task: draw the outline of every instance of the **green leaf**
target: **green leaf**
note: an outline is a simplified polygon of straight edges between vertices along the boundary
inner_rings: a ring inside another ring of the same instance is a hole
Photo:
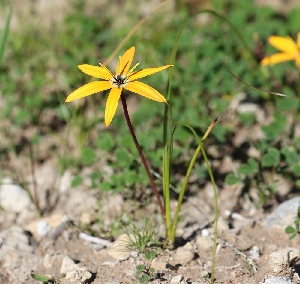
[[[126,151],[122,149],[118,148],[115,152],[115,156],[117,160],[117,163],[121,166],[129,166],[129,164],[131,161],[132,160],[127,151]]]
[[[264,167],[270,167],[278,165],[280,161],[280,152],[275,148],[269,148],[267,153],[264,156],[263,154],[262,165]]]
[[[76,187],[80,185],[82,183],[83,179],[81,176],[78,175],[74,177],[71,183],[71,187]]]
[[[86,147],[86,148],[83,149],[80,160],[83,164],[87,165],[91,165],[94,164],[94,163],[96,159],[96,154],[94,150],[94,149]]]
[[[296,176],[300,176],[300,165],[296,165],[292,168],[294,169],[292,169]]]
[[[292,235],[289,237],[289,240],[291,240],[295,238],[297,234],[296,233]]]
[[[125,181],[127,186],[131,186],[141,181],[141,180],[137,172],[132,170],[128,170],[128,171],[123,172],[124,178]]]
[[[282,134],[285,129],[286,121],[286,116],[280,115],[279,113],[275,113],[274,116],[274,121],[272,122],[268,125],[262,126],[262,129],[266,136],[267,140],[273,140],[281,134]]]
[[[225,179],[225,182],[230,185],[237,184],[235,183],[241,182],[241,179],[240,178],[235,176],[234,174],[231,173],[227,174],[227,175]]]
[[[253,171],[252,167],[247,164],[243,164],[239,167],[238,172],[241,174],[246,174],[246,175],[254,173],[253,172]]]
[[[103,191],[108,191],[113,190],[113,186],[110,182],[106,181],[105,181],[100,184],[102,185],[99,185],[100,189]]]
[[[108,152],[112,150],[112,149],[116,144],[116,143],[113,139],[111,134],[107,132],[103,133],[102,133],[100,137],[98,137],[96,144],[99,149]]]
[[[276,103],[276,109],[278,109],[284,111],[294,110],[298,108],[299,104],[299,101],[297,100],[285,98],[279,97],[281,98],[277,98]],[[288,87],[284,87],[282,91],[282,93],[287,95],[290,96],[295,96],[295,92],[293,90]]]
[[[33,273],[31,273],[31,278],[37,281],[45,283],[48,283],[49,279],[50,280],[52,279],[47,276],[37,274]]]
[[[296,232],[294,227],[290,226],[289,226],[285,228],[285,233],[290,234],[295,233]]]
[[[281,149],[281,153],[284,155],[286,160],[289,165],[292,165],[298,163],[299,159],[298,155],[294,148],[290,147],[283,147],[285,148]],[[300,176],[300,171],[299,174]]]
[[[155,250],[151,250],[150,253],[152,258],[155,258],[157,256],[157,252]],[[299,206],[299,208],[300,208],[300,207]]]
[[[249,174],[253,174],[257,172],[258,170],[258,164],[253,158],[249,158],[251,159],[248,159],[247,164],[242,164],[238,170],[238,171],[240,174],[244,174],[248,175]]]
[[[147,267],[145,265],[141,264],[137,266],[137,269],[139,270],[143,270]]]
[[[253,171],[254,172],[258,170],[259,169],[259,165],[257,161],[255,159],[251,158],[250,159],[249,157],[248,162],[249,167],[251,167]]]
[[[296,186],[299,187],[300,187],[300,180],[299,178],[296,182]]]
[[[101,174],[97,171],[95,171],[91,173],[90,177],[92,180],[99,179],[101,178]]]

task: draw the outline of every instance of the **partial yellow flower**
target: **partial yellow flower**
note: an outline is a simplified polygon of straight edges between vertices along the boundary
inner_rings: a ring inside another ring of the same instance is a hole
[[[298,68],[300,68],[300,31],[297,36],[297,43],[292,39],[289,37],[270,36],[268,40],[270,44],[271,45],[281,51],[283,51],[281,53],[277,53],[270,56],[266,57],[261,61],[261,65],[268,65],[280,63],[286,61],[295,60],[295,62]]]
[[[100,67],[86,64],[80,65],[78,67],[81,71],[93,77],[102,79],[105,81],[95,81],[87,84],[79,88],[73,92],[66,98],[65,102],[69,102],[106,90],[111,89],[106,103],[105,114],[105,125],[108,126],[112,120],[115,114],[121,94],[123,88],[153,100],[166,103],[166,99],[156,90],[144,83],[135,80],[161,71],[174,65],[168,65],[156,68],[148,68],[134,71],[139,64],[139,63],[129,70],[131,64],[135,53],[135,47],[133,46],[124,53],[119,59],[115,74],[108,70],[104,65],[100,63]]]

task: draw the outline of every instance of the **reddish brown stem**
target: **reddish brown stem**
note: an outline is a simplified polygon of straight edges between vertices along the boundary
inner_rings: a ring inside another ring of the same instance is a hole
[[[121,98],[122,104],[126,121],[131,135],[132,137],[138,152],[149,179],[152,188],[158,202],[159,208],[160,206],[161,213],[164,219],[166,231],[166,239],[168,239],[166,221],[166,213],[163,205],[158,191],[154,182],[153,177],[151,174],[145,158],[138,142],[128,113],[126,99],[124,94],[122,91]]]

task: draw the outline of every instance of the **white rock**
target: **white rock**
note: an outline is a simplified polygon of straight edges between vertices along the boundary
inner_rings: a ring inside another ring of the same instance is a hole
[[[188,264],[189,262],[193,260],[194,256],[194,252],[191,251],[186,249],[183,247],[179,247],[176,251],[175,255],[175,259],[177,263],[184,265]]]
[[[61,274],[65,274],[70,271],[74,270],[74,269],[76,266],[75,262],[68,256],[65,256],[62,261],[62,266],[61,264],[60,272]]]
[[[268,261],[269,266],[273,271],[275,273],[285,272],[289,270],[290,268],[290,264],[296,261],[300,256],[300,251],[297,249],[288,248],[283,250],[274,252],[269,255],[269,263]]]
[[[186,283],[184,280],[184,279],[182,275],[178,275],[174,277],[173,277],[170,282],[172,284],[182,284]]]
[[[213,246],[213,241],[211,237],[205,236],[197,235],[195,242],[196,242],[198,249],[206,250],[207,249],[211,249]]]
[[[38,220],[36,220],[36,219],[31,222],[27,224],[24,224],[25,229],[29,231],[33,234],[35,239],[40,240],[43,236],[43,235],[47,230],[47,234],[49,234],[53,228],[57,228],[58,226],[64,222],[64,218],[65,218],[63,214],[59,214],[55,213],[48,217],[44,217]]]
[[[61,265],[62,262],[65,255],[61,254],[46,254],[43,259],[43,266],[47,269],[48,269],[54,266],[54,264]]]
[[[107,252],[110,256],[117,260],[124,260],[128,258],[130,254],[127,247],[126,247],[129,242],[129,238],[127,234],[121,234],[115,241],[111,247]]]
[[[83,212],[80,218],[81,223],[85,225],[90,225],[93,219],[92,215],[88,212]]]
[[[101,264],[104,266],[114,267],[118,264],[116,262],[107,261]]]
[[[37,224],[37,234],[42,237],[46,236],[50,231],[51,230],[51,226],[45,221],[39,221]]]
[[[70,170],[66,170],[63,175],[60,179],[58,183],[58,189],[60,193],[65,193],[69,191],[71,187],[72,178],[72,174]]]
[[[139,254],[137,251],[131,251],[130,254],[131,257],[136,258],[140,255]]]
[[[273,276],[269,276],[269,278],[268,278],[263,282],[259,282],[259,284],[288,284],[293,282],[288,278],[286,277],[279,277]]]
[[[289,225],[292,225],[297,214],[298,207],[300,206],[300,197],[295,197],[291,199],[286,201],[279,205],[277,209],[268,216],[267,215],[266,222],[265,222],[267,227],[282,228],[284,228]]]
[[[0,186],[0,203],[4,210],[7,211],[18,213],[28,209],[31,203],[30,199],[28,195],[24,189],[18,185],[12,184],[7,184],[5,183]]]
[[[20,227],[14,226],[10,228],[1,232],[0,235],[0,262],[3,267],[14,267],[19,259],[25,256],[31,255],[33,252],[33,248],[30,244],[30,238]]]
[[[183,247],[188,250],[192,250],[193,248],[193,246],[191,242],[187,242]]]
[[[91,271],[90,273],[87,269],[88,268],[82,267],[84,268],[78,268],[73,270],[66,273],[65,279],[67,282],[68,283],[84,283],[92,277]]]
[[[250,258],[255,259],[259,259],[260,257],[259,247],[254,245],[249,251],[249,254]]]
[[[219,217],[218,222],[218,231],[227,231],[229,228],[228,222],[223,219],[225,218]]]
[[[162,260],[159,260],[159,259],[155,261],[152,261],[151,266],[151,268],[154,268],[156,272],[159,271],[161,271],[166,270],[167,262]]]

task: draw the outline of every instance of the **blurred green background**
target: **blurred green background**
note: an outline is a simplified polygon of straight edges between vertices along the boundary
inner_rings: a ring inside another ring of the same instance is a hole
[[[128,41],[122,49],[121,54],[132,45],[136,45],[136,55],[133,63],[140,62],[141,68],[162,66],[169,63],[172,50],[177,34],[184,21],[201,9],[211,9],[222,15],[234,25],[248,45],[248,49],[228,24],[211,14],[201,13],[184,31],[180,40],[174,71],[171,100],[174,121],[190,123],[201,136],[215,116],[219,116],[219,120],[207,142],[207,150],[213,166],[218,185],[241,183],[246,191],[252,183],[260,189],[258,204],[263,205],[275,194],[277,174],[291,183],[291,195],[299,189],[300,168],[299,161],[300,142],[299,135],[299,101],[274,96],[251,89],[232,77],[228,70],[255,87],[299,97],[299,73],[293,61],[269,67],[262,67],[258,64],[263,57],[276,52],[266,41],[270,35],[291,36],[295,40],[300,26],[300,4],[280,4],[263,5],[265,1],[227,1],[223,0],[205,1],[180,0],[170,1],[160,7]],[[139,189],[143,197],[152,192],[144,190],[149,184],[139,160],[120,107],[110,126],[104,127],[104,111],[107,91],[67,104],[63,104],[66,97],[75,89],[90,81],[90,77],[82,73],[76,66],[85,63],[95,65],[106,60],[122,40],[140,20],[162,1],[108,1],[13,1],[0,2],[0,26],[2,31],[7,7],[12,6],[12,18],[3,61],[0,67],[0,129],[1,175],[20,179],[20,173],[26,176],[30,170],[24,167],[24,160],[29,159],[31,145],[37,167],[51,159],[56,166],[52,169],[60,176],[67,170],[72,170],[72,187],[97,188],[101,191],[122,192],[130,199]],[[161,172],[163,105],[132,94],[127,93],[129,109],[138,139],[153,169],[159,185]],[[197,144],[187,129],[180,128],[175,135],[172,181],[175,185],[182,181],[189,161]],[[162,72],[142,80],[165,95],[169,72]],[[191,183],[200,188],[208,181],[206,170],[199,157]],[[224,156],[229,156],[236,167],[222,169]],[[117,62],[116,57],[108,66],[113,71]],[[242,111],[245,104],[249,108]]]

